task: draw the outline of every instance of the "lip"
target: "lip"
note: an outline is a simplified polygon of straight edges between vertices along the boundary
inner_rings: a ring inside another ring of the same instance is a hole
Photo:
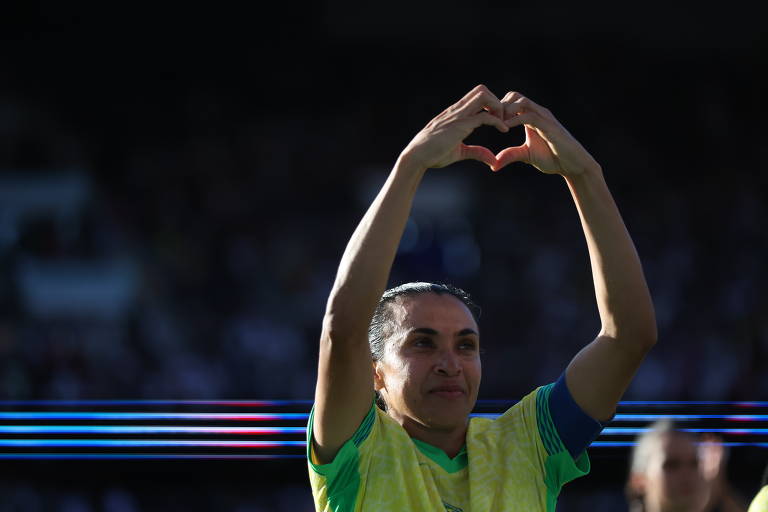
[[[458,398],[463,396],[467,393],[461,386],[451,385],[447,385],[445,386],[439,386],[434,388],[429,391],[430,394],[436,395],[440,397],[449,399]]]

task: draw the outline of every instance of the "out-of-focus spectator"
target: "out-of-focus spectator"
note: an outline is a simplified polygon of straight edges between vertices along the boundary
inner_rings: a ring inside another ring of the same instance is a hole
[[[726,453],[723,445],[715,437],[707,436],[699,445],[691,434],[676,429],[670,420],[656,421],[638,440],[632,455],[629,479],[625,490],[631,512],[743,512],[747,509],[734,494],[726,475]]]

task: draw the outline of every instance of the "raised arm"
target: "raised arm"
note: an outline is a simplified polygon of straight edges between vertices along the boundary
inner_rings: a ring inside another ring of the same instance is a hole
[[[521,146],[508,148],[497,155],[498,162],[495,171],[512,161],[525,161],[547,174],[560,174],[565,178],[578,211],[588,247],[596,296],[602,327],[596,339],[580,351],[569,364],[566,373],[567,386],[577,404],[595,420],[604,421],[612,417],[618,403],[646,354],[655,343],[657,334],[654,309],[637,253],[604,179],[601,167],[555,118],[550,111],[515,92],[510,92],[502,100],[508,125],[525,124],[526,142]]]
[[[466,145],[461,142],[479,125],[491,125],[504,132],[509,129],[502,120],[503,107],[498,99],[483,86],[478,86],[458,102],[433,119],[410,143],[401,154],[384,185],[355,230],[344,252],[327,305],[321,333],[313,428],[314,455],[323,463],[331,462],[344,443],[351,438],[372,405],[374,392],[372,358],[368,343],[367,331],[376,306],[385,289],[393,260],[409,214],[414,195],[426,169],[443,167],[460,160],[475,159],[492,166],[497,160],[487,148]]]

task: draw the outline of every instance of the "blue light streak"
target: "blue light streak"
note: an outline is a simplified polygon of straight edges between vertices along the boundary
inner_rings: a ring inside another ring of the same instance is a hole
[[[594,441],[590,446],[595,448],[618,447],[634,447],[636,443],[632,441]],[[729,447],[753,447],[768,448],[768,442],[722,442],[721,445]]]
[[[737,435],[768,435],[768,428],[741,429],[731,428],[682,428],[676,430],[693,433],[717,433]],[[644,433],[652,429],[648,428],[616,427],[607,427],[602,430],[601,435],[635,435]]]
[[[619,402],[619,407],[665,406],[708,406],[712,405],[723,406],[750,407],[768,407],[768,402],[762,401],[623,401]]]
[[[313,405],[313,400],[179,400],[161,399],[159,400],[0,400],[0,406],[5,407],[30,406],[142,406],[167,406],[172,405],[211,406],[242,407],[304,406]]]
[[[720,419],[730,421],[768,421],[768,415],[750,415],[728,414],[627,414],[621,413],[615,415],[612,421],[654,421],[662,419],[669,419],[677,421],[689,421],[715,419]]]
[[[142,400],[0,400],[0,407],[33,406],[156,406],[181,405],[202,406],[249,407],[290,406],[309,406],[313,405],[313,400],[185,400],[163,399],[147,400]],[[618,407],[665,406],[707,406],[711,405],[745,407],[768,407],[768,401],[620,401]],[[479,406],[512,406],[520,400],[486,399],[476,401]]]
[[[768,415],[749,415],[727,414],[630,414],[620,413],[615,415],[611,422],[622,421],[638,421],[651,422],[662,419],[669,419],[677,421],[691,421],[717,419],[731,421],[768,421]],[[470,417],[480,417],[492,419],[498,418],[502,414],[498,413],[472,413]]]

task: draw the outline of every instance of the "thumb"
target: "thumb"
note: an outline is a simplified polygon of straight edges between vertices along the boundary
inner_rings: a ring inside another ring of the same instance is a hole
[[[520,146],[510,147],[503,150],[496,155],[497,163],[493,170],[497,171],[509,164],[518,161],[527,162],[529,157],[528,147],[524,146]]]
[[[493,169],[497,164],[496,158],[490,150],[482,146],[478,146],[462,144],[461,147],[461,160],[470,159],[477,160],[484,163]]]

